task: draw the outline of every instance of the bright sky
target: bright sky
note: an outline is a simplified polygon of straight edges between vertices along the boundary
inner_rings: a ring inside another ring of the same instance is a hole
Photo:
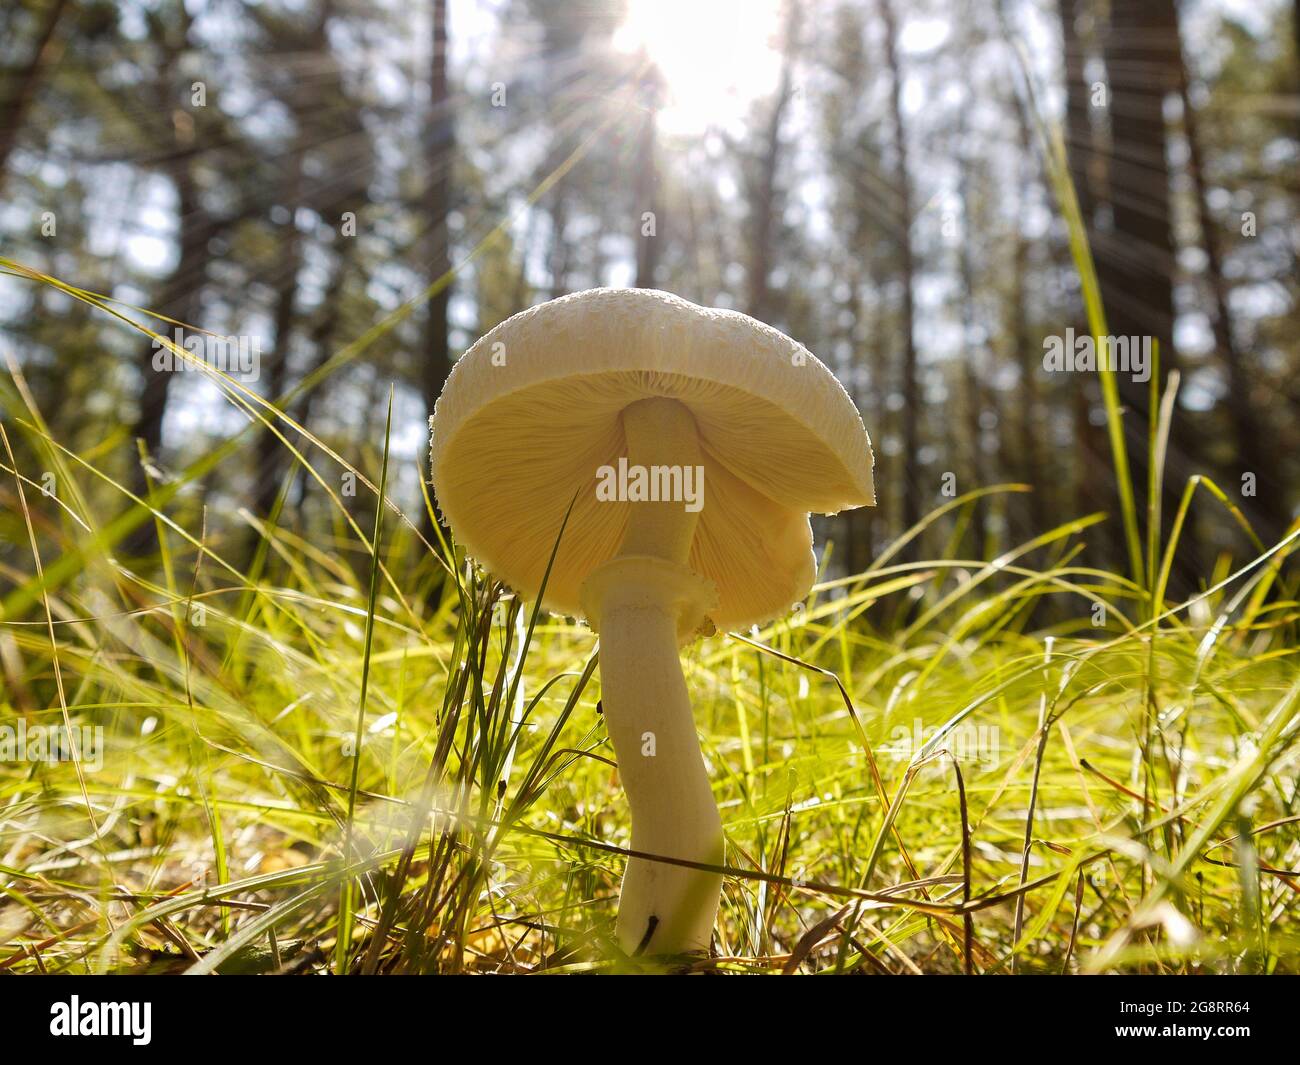
[[[627,18],[614,37],[614,47],[634,55],[643,49],[664,75],[669,98],[660,113],[660,129],[670,134],[697,135],[712,127],[726,128],[744,120],[753,101],[773,91],[779,78],[783,0],[629,0]],[[942,45],[951,31],[947,18],[919,18],[904,21],[899,45],[906,56],[922,55]]]
[[[614,38],[615,48],[634,54],[644,49],[666,79],[668,99],[660,113],[660,129],[671,134],[697,134],[712,126],[727,126],[744,117],[752,101],[773,89],[779,76],[780,58],[774,46],[779,40],[781,0],[629,0],[627,19]]]

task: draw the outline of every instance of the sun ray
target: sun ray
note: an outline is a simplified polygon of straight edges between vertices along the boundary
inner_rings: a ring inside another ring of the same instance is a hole
[[[773,46],[780,24],[781,0],[629,0],[626,19],[614,36],[615,48],[631,54],[644,53],[663,76],[666,94],[659,116],[661,129],[670,134],[696,135],[711,127],[728,127],[743,120],[751,103],[775,87],[781,58]]]

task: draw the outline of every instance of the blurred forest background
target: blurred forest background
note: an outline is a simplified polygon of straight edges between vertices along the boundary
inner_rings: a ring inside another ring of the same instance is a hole
[[[0,343],[17,362],[56,439],[142,495],[217,453],[200,478],[183,480],[167,508],[192,529],[204,507],[207,537],[236,559],[257,515],[325,536],[334,526],[328,499],[285,449],[202,374],[157,372],[151,339],[104,312],[21,273],[13,263],[113,300],[121,313],[170,334],[139,307],[210,333],[252,339],[262,357],[254,388],[362,468],[377,471],[390,381],[396,381],[391,491],[411,517],[421,515],[428,412],[455,357],[496,322],[537,301],[597,285],[645,285],[749,313],[795,336],[829,364],[856,399],[876,447],[880,506],[826,523],[841,565],[853,571],[931,508],[979,486],[1025,481],[1033,493],[996,496],[971,514],[958,557],[990,556],[1074,516],[1107,509],[1112,519],[1089,534],[1092,562],[1122,565],[1124,549],[1100,393],[1094,375],[1043,370],[1044,338],[1088,328],[1066,225],[1044,165],[1044,119],[1060,126],[1113,335],[1158,337],[1162,371],[1181,374],[1166,480],[1166,522],[1192,473],[1211,475],[1269,544],[1281,538],[1297,507],[1300,340],[1297,336],[1300,170],[1300,6],[1283,0],[912,0],[262,0],[7,0],[0,10],[0,312]],[[1222,508],[1198,507],[1179,551],[1182,587],[1207,583],[1219,552],[1250,546]],[[0,562],[12,577],[31,566],[11,477],[0,483]],[[1148,387],[1119,379],[1139,496],[1148,437]],[[337,488],[339,471],[317,447],[287,435]],[[19,384],[7,371],[0,378],[6,418],[20,409]],[[145,521],[123,545],[149,553]],[[40,456],[20,451],[19,468],[41,470]],[[342,492],[360,515],[374,502]]]

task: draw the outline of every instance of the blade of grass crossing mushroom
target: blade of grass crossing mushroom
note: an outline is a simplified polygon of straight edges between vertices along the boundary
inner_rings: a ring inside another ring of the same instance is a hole
[[[386,489],[390,452],[394,387],[390,386],[380,480],[377,494],[373,536],[371,540],[371,561],[358,708],[353,740],[352,764],[349,786],[342,863],[345,869],[351,858],[361,754],[374,632],[374,617],[379,584]],[[335,954],[335,968],[338,975],[346,974],[352,933],[354,884],[351,875],[345,875],[340,888],[338,927]]]
[[[513,605],[507,627],[507,644],[503,648],[490,703],[482,708],[480,741],[475,760],[481,759],[480,799],[483,813],[494,800],[499,811],[504,802],[507,768],[531,707],[522,707],[516,716],[514,710],[519,707],[525,661],[543,610],[544,597],[568,522],[581,489],[575,491],[560,523],[527,625],[520,635],[514,665],[509,665],[510,636],[518,633],[517,622],[523,617],[518,602]],[[464,939],[468,932],[469,905],[489,876],[493,858],[511,823],[503,820],[496,828],[484,836],[473,876],[469,877],[460,897],[465,900],[464,921],[458,923],[459,950],[464,951]]]
[[[561,521],[526,628],[522,635],[506,701],[507,706],[514,708],[517,704],[523,678],[526,657],[533,641],[537,625],[542,613],[542,604],[564,533],[579,495],[580,489],[573,494]],[[527,718],[526,710],[520,716],[515,728],[511,731],[506,746],[506,758],[514,750],[519,734]],[[508,717],[504,727],[508,727],[512,723]]]
[[[395,873],[389,878],[389,889],[362,970],[370,974],[377,970],[383,945],[396,920],[402,892],[415,851],[454,738],[462,704],[471,689],[483,690],[475,630],[479,620],[475,602],[477,583],[471,569],[471,587],[467,588],[457,561],[455,546],[436,521],[433,530],[446,557],[461,610],[450,661],[462,663],[448,679],[439,720],[442,724],[438,742],[407,830],[406,840]],[[518,793],[499,819],[483,818],[493,826],[484,836],[482,856],[490,855],[493,840],[500,839],[513,820],[527,808],[526,797],[535,778],[533,773],[552,747],[596,664],[593,656],[554,728],[540,760],[531,766]],[[498,730],[495,751],[512,751],[534,707],[560,677],[550,678],[515,721],[506,720],[504,744]],[[518,651],[509,701],[512,706],[518,683],[541,611],[540,593]],[[462,764],[461,772],[479,776],[481,786],[495,771],[485,744],[479,744],[474,757]],[[572,500],[556,536],[546,574],[547,579],[574,504]],[[497,787],[479,787],[485,802],[497,794]],[[481,718],[481,736],[490,735],[490,716]],[[499,671],[493,693],[499,692],[502,675]],[[426,505],[433,511],[426,489]],[[516,603],[511,616],[516,617],[519,609]],[[468,889],[459,897],[468,899]],[[429,910],[435,909],[431,899]]]
[[[451,668],[444,689],[442,708],[438,718],[440,729],[437,741],[417,804],[412,811],[405,842],[395,871],[389,880],[390,890],[388,898],[381,910],[362,969],[364,974],[373,974],[376,970],[384,942],[396,919],[402,891],[413,858],[452,744],[469,672],[463,667]],[[457,662],[470,653],[466,648],[468,625],[465,619],[472,615],[464,607],[467,595],[457,566],[451,567],[456,590],[462,602],[461,620],[455,632],[451,662]],[[428,851],[433,852],[432,839]]]
[[[482,767],[482,790],[486,800],[495,793],[501,780],[500,773],[507,761],[526,719],[526,711],[516,723],[508,712],[497,724],[495,712],[502,704],[510,708],[518,706],[526,656],[534,638],[536,627],[543,611],[542,604],[560,544],[579,493],[575,491],[561,521],[526,628],[521,632],[513,666],[508,664],[505,652],[509,650],[509,639],[503,651],[490,704],[483,707],[482,723],[485,735],[491,741],[478,747],[475,768]],[[513,622],[522,616],[517,602],[510,612],[509,636],[519,632]],[[508,688],[501,688],[506,675],[510,677]]]

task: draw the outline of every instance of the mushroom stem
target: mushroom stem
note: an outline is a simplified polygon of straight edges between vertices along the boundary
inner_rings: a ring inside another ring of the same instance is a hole
[[[632,850],[713,865],[722,863],[723,843],[721,820],[703,760],[678,650],[680,640],[696,631],[708,606],[712,585],[685,566],[699,514],[687,511],[681,501],[635,502],[619,555],[592,574],[583,590],[601,637],[600,662],[604,716],[632,813]],[[652,954],[708,952],[721,889],[721,875],[634,856],[628,861],[621,893],[616,935],[626,952]],[[651,399],[632,404],[623,413],[630,465],[699,466],[700,450],[695,423],[688,409],[673,399]]]
[[[688,408],[677,400],[665,398],[650,398],[633,403],[623,410],[623,424],[630,467],[640,466],[649,471],[657,467],[675,467],[684,479],[685,469],[700,466],[701,455],[696,424]],[[631,506],[629,522],[618,555],[647,555],[686,565],[700,513],[686,510],[683,500],[635,501]]]
[[[604,716],[631,811],[631,848],[638,852],[716,865],[722,858],[722,825],[699,746],[689,696],[678,656],[678,614],[683,610],[671,577],[692,577],[684,568],[664,566],[657,574],[651,558],[631,557],[612,563],[624,571],[606,586],[600,632],[600,662]],[[721,888],[720,875],[634,856],[628,860],[620,897],[616,936],[628,953],[671,954],[708,951]]]

